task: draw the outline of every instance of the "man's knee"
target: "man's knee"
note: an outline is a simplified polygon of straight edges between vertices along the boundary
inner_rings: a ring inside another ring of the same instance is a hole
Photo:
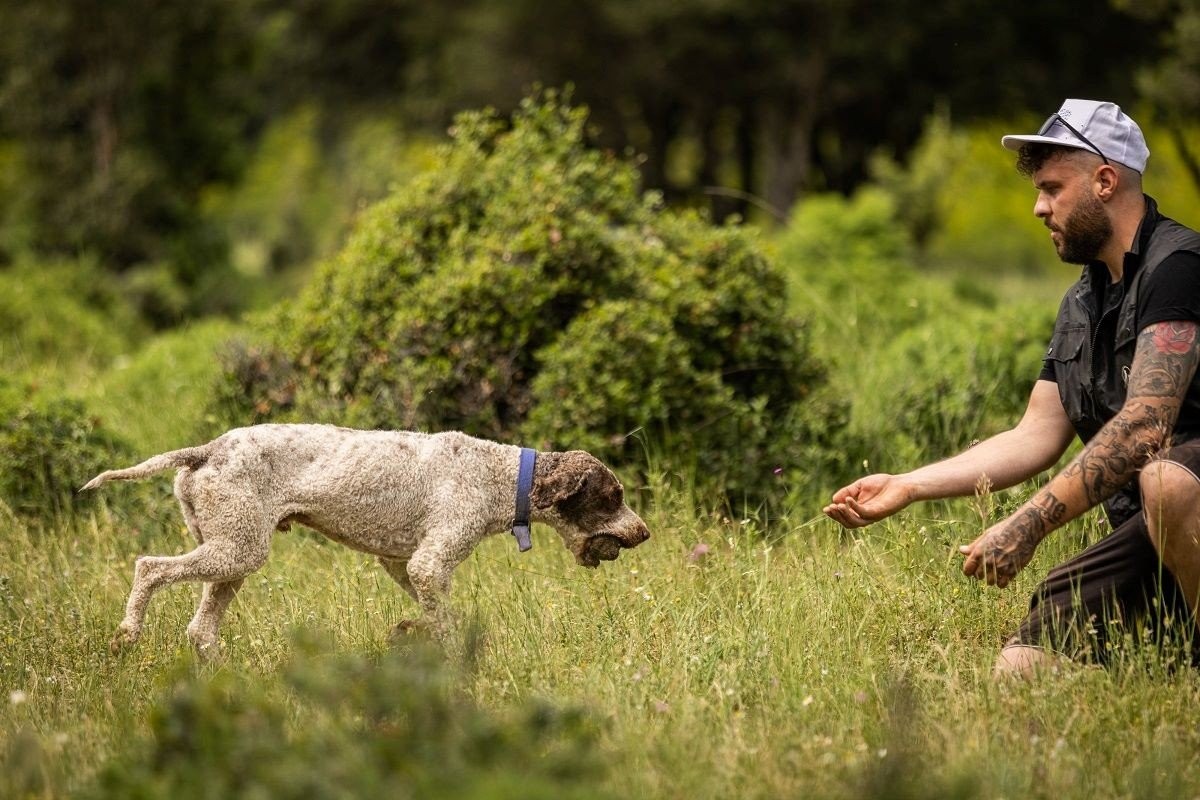
[[[1148,533],[1152,541],[1161,552],[1165,533],[1182,522],[1193,518],[1200,507],[1200,481],[1185,467],[1172,461],[1156,460],[1144,466],[1138,479]]]
[[[1014,644],[1005,646],[997,657],[993,670],[993,678],[998,679],[1010,677],[1030,678],[1057,665],[1063,659],[1039,647]]]

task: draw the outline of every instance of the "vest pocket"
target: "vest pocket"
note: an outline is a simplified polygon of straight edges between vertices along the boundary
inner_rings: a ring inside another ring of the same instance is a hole
[[[1053,334],[1045,357],[1054,361],[1063,362],[1073,361],[1079,358],[1083,344],[1087,336],[1086,324],[1073,324],[1056,328]]]
[[[1078,431],[1085,422],[1086,412],[1084,400],[1090,381],[1090,376],[1084,367],[1082,355],[1083,346],[1088,335],[1086,324],[1066,324],[1055,328],[1045,358],[1053,367],[1060,399],[1068,417]]]

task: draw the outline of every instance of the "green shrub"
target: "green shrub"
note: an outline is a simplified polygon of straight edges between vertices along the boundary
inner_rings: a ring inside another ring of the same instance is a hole
[[[385,197],[392,185],[409,181],[424,162],[429,161],[432,144],[406,133],[394,115],[384,114],[335,119],[311,105],[304,105],[267,125],[237,185],[211,188],[205,195],[202,209],[206,218],[226,232],[230,240],[233,265],[240,275],[266,279],[330,254],[338,247],[354,215],[367,203]]]
[[[870,159],[869,166],[873,182],[891,197],[895,205],[897,219],[904,227],[918,251],[923,251],[930,238],[941,229],[947,208],[946,187],[949,177],[965,156],[967,148],[967,135],[952,128],[949,115],[944,108],[927,118],[921,138],[909,154],[906,165],[901,165],[887,154],[879,153]]]
[[[595,747],[600,728],[586,713],[534,701],[496,711],[477,706],[460,688],[460,681],[441,655],[417,646],[370,658],[360,655],[300,656],[284,670],[295,697],[283,698],[264,692],[256,683],[223,671],[207,679],[181,677],[150,713],[151,739],[137,742],[107,766],[90,795],[97,798],[178,798],[255,797],[306,800],[354,797],[425,798],[578,798],[603,796],[592,785],[604,768]]]
[[[858,399],[855,410],[855,433],[871,444],[863,455],[880,469],[906,469],[928,460],[949,456],[980,440],[1016,424],[1026,407],[1053,325],[1055,306],[1043,303],[1030,303],[999,310],[966,310],[936,318],[903,333],[881,351],[871,370],[872,379],[888,391],[869,393]]]
[[[587,145],[586,114],[549,93],[525,102],[509,122],[487,112],[460,115],[439,169],[429,171],[365,213],[346,247],[323,267],[294,308],[276,313],[266,347],[243,347],[227,360],[227,382],[219,395],[239,401],[241,421],[275,418],[325,419],[363,427],[458,428],[480,436],[560,448],[588,446],[618,460],[636,455],[624,437],[637,428],[656,441],[681,434],[687,460],[717,465],[710,474],[752,494],[774,463],[801,463],[792,457],[815,426],[826,437],[843,422],[834,404],[823,404],[818,427],[809,408],[824,383],[824,371],[809,352],[804,324],[788,312],[786,285],[751,231],[662,210],[655,196],[641,196],[634,164]]]
[[[789,279],[799,311],[813,316],[816,336],[822,342],[829,342],[837,352],[844,353],[846,347],[874,348],[891,338],[894,332],[923,320],[947,299],[941,288],[923,278],[913,267],[913,247],[906,227],[898,221],[895,201],[889,193],[867,187],[848,199],[839,195],[812,195],[796,206],[785,229],[775,238],[779,261]]]
[[[154,336],[128,358],[120,359],[91,382],[83,398],[91,410],[109,423],[130,445],[139,458],[201,442],[223,431],[223,421],[208,417],[212,400],[208,391],[222,373],[218,354],[226,348],[231,337],[238,335],[240,326],[217,316],[200,322],[186,323],[178,328]]]
[[[78,399],[34,395],[26,399],[10,385],[0,384],[0,499],[18,513],[49,518],[76,508],[91,501],[92,495],[76,493],[79,488],[94,475],[129,457],[128,448],[102,425]]]
[[[145,332],[134,307],[116,288],[113,280],[87,259],[74,261],[20,262],[7,269],[0,269],[0,366],[9,372],[35,371],[52,366],[92,366],[132,349]]]
[[[798,309],[816,319],[814,346],[831,364],[832,389],[851,402],[850,423],[837,445],[857,470],[865,460],[871,469],[906,470],[930,459],[947,456],[1016,422],[1024,408],[1050,334],[1056,304],[1051,299],[1002,308],[991,290],[968,275],[932,276],[916,271],[906,226],[898,220],[894,194],[866,188],[851,198],[819,195],[803,201],[777,240],[780,261],[792,283]]]

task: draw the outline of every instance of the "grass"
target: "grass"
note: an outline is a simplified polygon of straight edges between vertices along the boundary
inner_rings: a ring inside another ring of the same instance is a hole
[[[607,766],[594,789],[607,796],[672,797],[1194,796],[1200,789],[1200,733],[1194,723],[1200,680],[1151,653],[1136,652],[1110,670],[1073,665],[1032,684],[994,684],[988,675],[997,647],[1021,618],[1030,589],[1052,563],[1078,546],[1087,524],[1058,534],[1010,590],[985,589],[960,576],[952,546],[971,537],[971,510],[956,506],[918,508],[853,537],[824,521],[783,519],[764,531],[754,522],[699,514],[666,482],[640,492],[639,504],[655,536],[649,543],[594,572],[576,568],[549,528],[535,531],[535,550],[521,556],[504,535],[487,540],[456,573],[454,603],[462,619],[478,621],[485,639],[463,688],[480,706],[500,710],[538,697],[586,708],[604,722],[598,746]],[[11,517],[0,520],[0,746],[12,776],[31,740],[43,749],[46,775],[37,797],[71,797],[88,788],[101,767],[146,732],[151,709],[184,663],[198,677],[240,674],[267,690],[287,694],[279,673],[296,648],[289,630],[306,627],[330,630],[336,650],[377,656],[386,650],[389,626],[416,610],[371,559],[306,533],[279,534],[268,566],[247,580],[222,629],[227,654],[216,666],[194,665],[183,632],[197,601],[195,588],[173,587],[155,596],[142,642],[120,657],[108,654],[107,640],[121,615],[135,554],[182,552],[185,534],[169,504],[134,531],[120,513],[120,489],[95,514],[41,528]],[[700,543],[710,551],[696,561],[689,557]]]

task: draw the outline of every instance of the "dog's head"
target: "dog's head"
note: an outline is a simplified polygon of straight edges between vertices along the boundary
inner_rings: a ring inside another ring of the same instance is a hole
[[[643,520],[625,504],[623,488],[616,476],[600,461],[584,451],[539,453],[537,461],[534,484],[530,496],[531,506],[537,518],[555,528],[580,565],[594,569],[601,561],[615,560],[622,549],[635,547],[649,538],[650,534]]]

